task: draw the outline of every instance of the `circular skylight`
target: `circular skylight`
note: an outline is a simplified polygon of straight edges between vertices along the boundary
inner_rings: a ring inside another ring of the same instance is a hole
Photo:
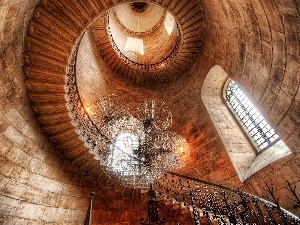
[[[138,13],[141,13],[145,11],[149,5],[147,2],[134,2],[130,3],[130,5],[132,9],[133,10]]]
[[[108,17],[108,24],[107,28],[110,37],[110,41],[114,49],[130,67],[131,61],[136,67],[136,64],[146,65],[159,64],[166,65],[162,62],[171,55],[178,43],[179,37],[179,33],[175,19],[170,13],[163,8],[157,5],[143,2],[133,2],[119,5],[109,10]]]

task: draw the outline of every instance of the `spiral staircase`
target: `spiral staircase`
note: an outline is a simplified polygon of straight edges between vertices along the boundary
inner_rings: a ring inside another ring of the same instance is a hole
[[[179,75],[177,73],[187,70],[190,64],[201,49],[201,43],[203,39],[204,32],[202,8],[198,1],[163,1],[159,3],[169,10],[177,19],[179,28],[182,32],[182,36],[178,53],[168,64],[165,68],[159,70],[159,72],[153,72],[155,79],[148,80],[142,79],[145,71],[129,67],[120,58],[120,54],[113,49],[106,27],[105,13],[112,4],[122,3],[119,1],[72,1],[72,6],[65,1],[53,0],[42,0],[35,10],[33,18],[29,23],[28,34],[26,38],[26,49],[24,54],[25,64],[23,69],[26,76],[26,84],[28,88],[28,95],[32,103],[32,108],[37,115],[37,119],[40,123],[43,130],[62,152],[66,157],[71,158],[74,163],[82,170],[94,177],[103,184],[116,185],[114,181],[109,179],[93,155],[89,154],[72,125],[69,113],[66,107],[65,92],[65,80],[66,68],[70,60],[75,59],[69,59],[72,49],[79,37],[86,29],[88,25],[100,15],[96,22],[90,29],[94,36],[95,42],[101,55],[106,62],[108,67],[120,72],[126,78],[132,79],[133,81],[146,84],[151,83],[162,83],[168,81]]]
[[[123,55],[114,48],[107,28],[106,13],[109,8],[123,2],[118,0],[110,1],[101,0],[73,1],[68,2],[63,0],[41,0],[35,10],[33,18],[29,24],[28,34],[26,38],[26,47],[24,55],[25,64],[23,69],[26,76],[26,84],[28,88],[28,95],[32,103],[32,107],[43,130],[55,144],[59,150],[85,173],[95,177],[95,182],[105,186],[119,186],[118,182],[109,178],[93,155],[89,153],[87,149],[76,133],[66,105],[65,94],[65,79],[67,66],[71,63],[76,63],[76,59],[70,57],[73,49],[82,34],[86,31],[90,32],[93,36],[97,49],[103,60],[107,63],[107,67],[120,74],[125,78],[139,85],[159,84],[168,83],[188,70],[199,53],[202,49],[203,38],[205,34],[203,20],[204,13],[200,2],[195,0],[174,1],[164,0],[153,1],[166,8],[176,17],[181,35],[180,48],[176,51],[176,55],[169,60],[166,67],[160,69],[159,64],[147,68],[122,59]],[[156,182],[156,190],[162,194],[158,197],[169,207],[190,214],[198,220],[195,224],[216,224],[220,223],[247,224],[300,224],[298,219],[276,205],[244,193],[200,181],[169,177]],[[230,205],[222,195],[232,194]],[[152,74],[151,79],[146,78],[145,73]],[[244,205],[244,200],[253,208],[248,208]],[[202,198],[206,198],[207,202],[205,204]],[[199,188],[198,181],[203,187]],[[93,20],[97,21],[90,26]]]

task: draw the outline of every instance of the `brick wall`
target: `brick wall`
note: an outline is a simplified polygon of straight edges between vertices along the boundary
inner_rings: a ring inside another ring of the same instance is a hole
[[[83,222],[88,204],[89,192],[89,187],[85,184],[87,180],[82,176],[74,165],[55,149],[54,145],[47,140],[47,136],[41,130],[30,107],[30,103],[26,95],[26,89],[24,85],[24,76],[22,70],[22,53],[24,49],[23,42],[29,20],[38,1],[29,1],[0,1],[0,35],[1,39],[0,50],[1,59],[0,64],[0,174],[0,224],[77,224]]]
[[[299,164],[300,166],[299,155],[300,146],[299,123],[299,86],[300,82],[299,33],[300,26],[299,5],[296,1],[288,1],[284,3],[279,1],[261,1],[257,0],[243,1],[234,1],[224,0],[221,5],[219,1],[204,1],[208,20],[208,34],[212,39],[207,42],[206,49],[210,55],[206,58],[213,58],[216,65],[220,65],[228,74],[234,80],[241,84],[248,97],[252,100],[288,147],[289,147],[293,154],[278,161],[263,169],[240,185],[247,191],[260,196],[265,195],[264,189],[264,181],[273,185],[282,204],[291,203],[286,196],[287,192],[284,188],[287,180],[297,185],[298,194],[300,189]]]
[[[285,179],[299,186],[299,147],[300,143],[299,108],[300,101],[299,78],[300,69],[299,60],[300,48],[299,39],[300,21],[299,17],[300,5],[295,1],[270,1],[248,0],[229,1],[205,0],[206,28],[207,32],[203,50],[188,74],[184,74],[172,83],[145,87],[136,87],[121,79],[119,88],[121,94],[131,93],[130,99],[135,101],[135,94],[141,98],[145,96],[160,98],[166,102],[174,113],[174,129],[188,140],[191,150],[191,160],[183,173],[207,180],[241,188],[263,197],[264,181],[274,185],[283,202],[287,200],[285,186]],[[0,1],[0,53],[1,57],[0,72],[0,178],[0,224],[77,224],[83,222],[87,208],[91,182],[88,177],[84,178],[75,166],[59,152],[47,139],[30,108],[30,103],[27,97],[22,69],[23,61],[22,54],[27,27],[37,1],[8,1]],[[216,64],[220,65],[231,77],[241,83],[293,153],[292,157],[282,159],[261,170],[242,184],[240,183],[220,138],[200,98],[202,84],[210,68]],[[70,40],[80,33],[80,29],[76,25],[73,31],[69,26],[68,35],[62,37]],[[71,46],[62,46],[68,54]],[[99,217],[104,207],[99,205]],[[176,8],[173,3],[166,7]],[[164,0],[162,4],[168,4]]]

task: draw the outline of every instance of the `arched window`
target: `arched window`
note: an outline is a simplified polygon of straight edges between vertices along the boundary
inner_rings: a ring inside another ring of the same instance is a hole
[[[241,90],[237,91],[237,86],[233,83],[234,85],[228,88],[229,76],[219,65],[212,67],[206,77],[201,90],[201,98],[220,137],[223,143],[240,180],[243,181],[245,180],[258,171],[275,161],[292,153],[290,150],[285,144],[265,122],[261,120],[260,113],[254,111],[253,105],[246,101],[244,97],[241,96]],[[258,132],[259,130],[263,130],[266,134]],[[258,139],[257,143],[253,140]],[[240,115],[242,117],[234,116],[236,115]],[[254,124],[250,123],[254,120]]]
[[[259,152],[269,147],[277,141],[279,140],[279,137],[265,119],[247,97],[233,80],[229,81],[226,91],[226,98],[230,106],[231,110],[234,114],[236,118],[247,134],[248,134],[249,138],[257,150]]]

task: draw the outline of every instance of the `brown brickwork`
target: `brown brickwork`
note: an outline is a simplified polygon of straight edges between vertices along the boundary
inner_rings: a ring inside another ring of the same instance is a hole
[[[188,142],[191,150],[189,163],[180,173],[241,189],[259,196],[264,196],[264,182],[274,185],[282,204],[291,210],[291,203],[285,196],[286,180],[298,185],[297,191],[300,192],[300,162],[299,158],[300,144],[300,32],[300,4],[293,0],[282,1],[276,0],[204,0],[199,7],[198,1],[159,0],[153,1],[170,11],[180,24],[180,29],[188,32],[184,44],[199,47],[196,41],[203,40],[200,52],[187,69],[177,74],[177,79],[164,83],[164,78],[154,85],[136,85],[121,77],[110,69],[103,58],[94,56],[98,65],[95,75],[101,80],[90,88],[94,90],[100,87],[99,92],[82,95],[88,105],[101,94],[117,93],[132,101],[154,98],[164,100],[173,112],[173,129],[184,137]],[[139,195],[139,190],[124,190],[104,174],[98,163],[84,147],[70,122],[64,96],[64,79],[71,50],[82,31],[102,12],[118,3],[128,1],[64,0],[2,0],[0,4],[0,180],[0,224],[83,224],[88,206],[90,190],[96,189],[95,208],[93,212],[94,224],[135,224],[144,210],[145,198]],[[293,153],[272,163],[241,183],[215,127],[201,99],[201,88],[210,68],[219,64],[229,76],[240,84]],[[167,207],[170,224],[190,224],[186,216]],[[192,33],[197,30],[199,21],[204,22],[206,31],[199,31],[203,36],[193,37]],[[170,76],[177,71],[165,70],[165,76]],[[95,43],[91,42],[91,48],[95,52]],[[186,60],[185,53],[181,53],[182,60]],[[123,70],[124,73],[131,74],[129,70]],[[293,211],[299,215],[300,211]]]

